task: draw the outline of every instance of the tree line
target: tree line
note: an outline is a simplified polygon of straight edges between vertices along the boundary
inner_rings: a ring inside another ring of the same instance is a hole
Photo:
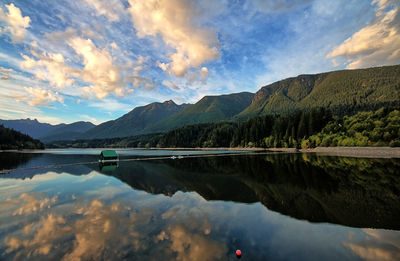
[[[0,150],[23,149],[43,149],[45,148],[44,144],[40,142],[40,141],[29,136],[21,133],[12,129],[7,128],[2,125],[0,125]]]

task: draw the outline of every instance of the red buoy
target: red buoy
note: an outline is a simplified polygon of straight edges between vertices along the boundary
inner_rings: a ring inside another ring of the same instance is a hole
[[[242,250],[236,250],[236,255],[239,259],[240,258],[242,254],[241,251]]]

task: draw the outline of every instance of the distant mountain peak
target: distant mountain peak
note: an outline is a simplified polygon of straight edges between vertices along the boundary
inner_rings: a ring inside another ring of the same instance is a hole
[[[176,105],[176,104],[173,100],[169,100],[162,103],[167,104],[171,104]]]

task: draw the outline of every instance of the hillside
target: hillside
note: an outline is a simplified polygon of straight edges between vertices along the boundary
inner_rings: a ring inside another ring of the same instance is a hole
[[[49,139],[52,140],[51,137],[63,136],[67,139],[71,139],[71,136],[78,135],[82,133],[87,131],[95,126],[95,125],[89,122],[85,122],[81,121],[68,124],[60,124],[54,125],[47,123],[40,123],[37,119],[33,119],[29,119],[7,120],[0,120],[0,124],[3,124],[6,128],[10,128],[20,132],[28,135],[36,139],[47,140]]]
[[[102,138],[123,137],[136,135],[146,133],[145,130],[154,124],[190,106],[189,104],[177,105],[171,100],[161,103],[156,102],[145,106],[136,107],[130,112],[115,120],[105,122],[92,129],[80,136],[80,138],[87,138],[91,139],[98,138]]]
[[[48,142],[62,139],[63,140],[72,140],[77,138],[85,132],[95,127],[97,125],[95,125],[90,122],[78,121],[80,122],[76,122],[69,124],[60,124],[61,126],[51,131],[45,136],[40,138],[40,140],[44,142]]]
[[[153,127],[149,129],[149,132],[158,132],[168,130],[185,125],[190,124],[213,122],[228,120],[242,111],[248,106],[249,106],[254,96],[254,93],[244,92],[226,95],[212,96],[205,96],[195,104],[168,118],[157,124]]]
[[[383,105],[393,104],[396,105],[400,104],[400,65],[390,66],[353,70],[343,70],[311,75],[300,75],[296,77],[285,79],[263,87],[256,93],[252,101],[251,105],[238,115],[237,119],[246,119],[257,115],[271,113],[284,113],[299,109],[306,109],[314,107],[323,107],[328,108],[339,114],[350,114],[359,109],[376,109]]]
[[[44,149],[44,145],[38,140],[34,139],[31,137],[27,135],[9,128],[7,128],[2,125],[0,125],[0,150],[17,149]]]

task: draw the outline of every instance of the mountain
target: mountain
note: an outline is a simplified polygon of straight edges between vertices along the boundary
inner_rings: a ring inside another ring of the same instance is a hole
[[[154,124],[190,106],[189,104],[177,105],[171,100],[161,103],[155,102],[145,106],[136,107],[130,112],[115,120],[108,121],[99,125],[80,136],[80,138],[88,138],[92,139],[97,138],[104,138],[121,137],[132,136],[145,133],[148,128]]]
[[[52,125],[48,123],[41,123],[37,121],[37,119],[32,120],[28,118],[27,119],[9,120],[0,120],[0,124],[4,125],[4,127],[10,128],[20,132],[28,135],[34,138],[39,138],[44,136],[56,128],[60,126],[58,125]]]
[[[149,131],[155,132],[168,130],[185,125],[190,124],[213,122],[228,120],[239,113],[247,107],[249,106],[254,96],[254,93],[244,92],[232,94],[215,96],[205,96],[195,104],[168,118],[154,125]]]
[[[85,122],[81,121],[69,124],[62,124],[52,125],[48,123],[42,123],[35,119],[32,120],[28,118],[29,119],[9,120],[0,120],[0,124],[3,124],[5,127],[10,128],[30,136],[37,139],[46,140],[48,139],[55,140],[50,137],[55,137],[59,136],[66,137],[70,140],[71,136],[77,135],[87,131],[95,126],[95,125],[89,122]]]
[[[4,127],[4,126],[0,124],[0,150],[17,149],[44,149],[44,145],[38,140],[34,139],[31,137],[27,135],[12,129]]]
[[[242,119],[250,118],[257,115],[271,113],[283,113],[299,109],[306,109],[314,107],[325,107],[342,113],[353,112],[357,109],[375,109],[383,105],[392,104],[400,105],[400,65],[352,70],[345,70],[309,75],[301,75],[276,82],[263,87],[255,94],[250,106],[240,113],[237,118]]]
[[[69,124],[61,124],[55,129],[51,131],[44,136],[39,139],[44,142],[49,142],[59,140],[73,140],[77,138],[85,132],[95,127],[97,125],[95,125],[90,122],[89,122],[80,121]]]

